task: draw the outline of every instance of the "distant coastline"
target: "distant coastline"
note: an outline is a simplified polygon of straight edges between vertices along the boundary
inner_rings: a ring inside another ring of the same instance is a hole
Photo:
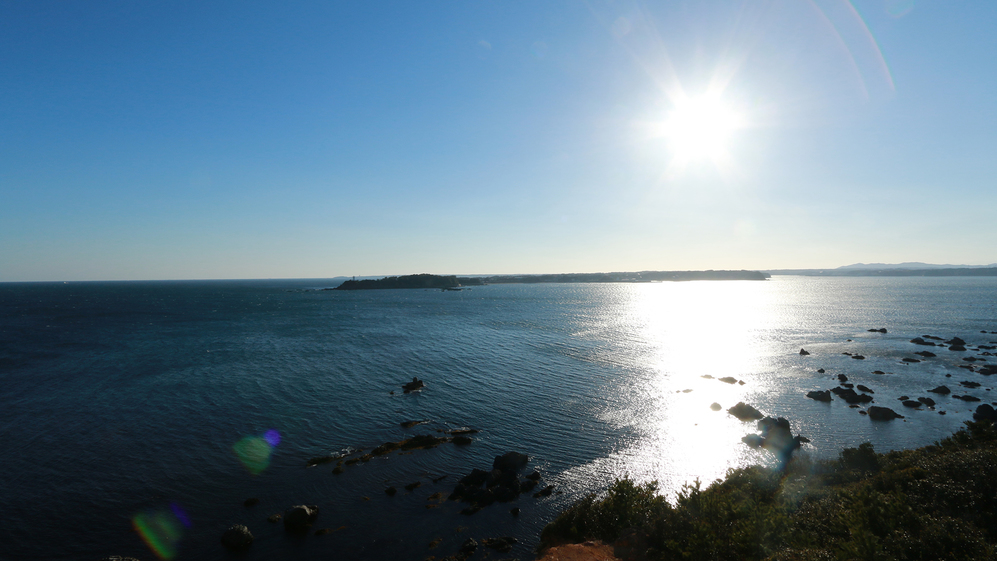
[[[389,277],[378,279],[347,280],[337,287],[325,290],[356,290],[417,288],[428,289],[454,290],[470,286],[479,286],[487,284],[583,283],[634,283],[692,281],[699,280],[766,280],[771,276],[765,272],[741,270],[709,270],[705,271],[652,271],[630,272],[550,274],[530,275],[502,275],[475,277],[442,276],[423,273],[419,274]]]
[[[791,269],[767,270],[766,272],[772,275],[825,276],[844,277],[908,277],[912,276],[929,277],[990,277],[997,276],[997,267],[970,267],[948,268],[899,268],[895,267],[867,268],[840,267],[833,269]]]

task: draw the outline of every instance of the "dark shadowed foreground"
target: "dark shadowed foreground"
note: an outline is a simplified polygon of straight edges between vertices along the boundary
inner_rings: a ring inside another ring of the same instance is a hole
[[[993,559],[997,543],[997,479],[992,474],[997,461],[997,431],[991,421],[976,421],[939,443],[918,449],[877,454],[869,443],[842,451],[838,460],[817,463],[795,458],[783,472],[757,467],[731,470],[726,477],[702,490],[698,484],[684,487],[674,506],[656,493],[656,483],[640,485],[626,479],[617,481],[601,499],[592,494],[574,505],[543,530],[541,549],[561,544],[595,540],[614,544],[615,556],[622,559],[811,560],[850,559]]]

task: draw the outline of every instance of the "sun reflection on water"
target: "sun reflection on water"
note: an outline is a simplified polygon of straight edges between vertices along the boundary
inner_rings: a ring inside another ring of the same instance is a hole
[[[565,473],[566,485],[592,488],[595,481],[611,482],[613,478],[626,476],[639,481],[657,480],[663,493],[673,498],[683,485],[699,479],[705,485],[724,475],[728,469],[755,463],[771,464],[775,459],[767,451],[748,448],[740,438],[754,431],[754,423],[744,423],[725,412],[739,401],[750,403],[756,394],[773,390],[773,377],[764,375],[771,369],[771,357],[785,349],[775,349],[768,335],[775,319],[777,294],[767,282],[698,282],[620,285],[617,309],[605,311],[608,322],[627,322],[632,340],[616,342],[618,346],[635,351],[627,362],[629,375],[617,381],[611,404],[602,415],[603,419],[619,427],[627,427],[633,436],[613,454]],[[720,403],[721,411],[710,410],[712,403]],[[725,377],[736,378],[733,384],[719,380]]]

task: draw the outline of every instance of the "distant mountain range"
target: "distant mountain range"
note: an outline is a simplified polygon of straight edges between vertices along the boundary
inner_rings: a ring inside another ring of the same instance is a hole
[[[918,262],[907,262],[898,264],[890,264],[876,263],[868,264],[860,263],[829,269],[792,269],[770,270],[763,271],[773,275],[832,276],[928,276],[932,277],[947,276],[997,276],[997,263],[988,265],[949,265],[929,264]]]
[[[875,270],[892,269],[916,269],[920,270],[937,269],[997,268],[997,263],[986,265],[954,265],[946,264],[942,265],[936,264],[930,264],[919,262],[905,262],[897,264],[869,263],[859,263],[838,267],[837,270],[854,270],[859,269],[864,270],[877,269]]]

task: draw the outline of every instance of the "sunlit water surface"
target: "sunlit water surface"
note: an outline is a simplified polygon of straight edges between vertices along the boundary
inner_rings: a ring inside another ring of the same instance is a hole
[[[800,454],[833,458],[841,448],[871,440],[879,451],[920,446],[950,435],[969,419],[974,405],[940,396],[937,410],[903,411],[907,419],[877,424],[837,399],[829,405],[805,398],[806,391],[835,387],[838,373],[874,389],[876,403],[900,410],[899,395],[922,396],[933,386],[974,379],[984,386],[962,392],[993,401],[991,380],[959,367],[967,355],[995,361],[978,350],[961,353],[932,348],[940,356],[912,365],[900,361],[920,349],[907,341],[918,335],[959,336],[974,345],[997,341],[997,309],[997,278],[828,278],[776,277],[769,281],[567,285],[495,285],[454,292],[407,290],[351,292],[314,291],[322,281],[21,284],[0,285],[0,438],[0,512],[4,512],[0,558],[94,559],[111,554],[182,559],[226,559],[218,537],[231,523],[247,524],[257,539],[243,559],[297,558],[388,559],[450,555],[464,539],[515,535],[521,542],[509,556],[529,559],[543,525],[580,496],[603,489],[618,476],[657,482],[670,499],[687,483],[719,479],[731,468],[776,461],[767,451],[750,449],[740,439],[755,429],[724,412],[740,400],[792,422],[793,430],[811,439]],[[458,478],[509,449],[523,451],[560,494],[490,506],[468,518],[456,502],[427,509],[428,496],[450,491]],[[460,426],[481,429],[475,443],[378,458],[334,476],[331,465],[304,468],[310,457]],[[328,535],[295,538],[265,518],[301,502],[322,507],[317,527],[336,530]],[[168,551],[140,536],[158,517],[172,521],[177,540]],[[427,382],[425,391],[403,396],[399,386],[416,375]],[[418,481],[422,486],[389,498],[382,490]],[[418,418],[432,422],[407,430],[398,423]],[[241,506],[247,496],[261,499],[252,509]],[[518,519],[508,513],[513,505],[523,509]],[[720,382],[727,375],[745,383]]]

